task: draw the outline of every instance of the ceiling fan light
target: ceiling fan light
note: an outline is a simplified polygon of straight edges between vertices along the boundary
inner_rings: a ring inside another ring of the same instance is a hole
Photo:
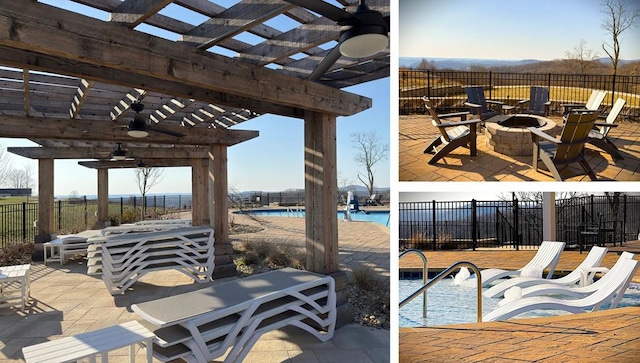
[[[364,26],[355,26],[341,33],[340,38],[340,53],[346,57],[357,58],[362,58],[371,56],[383,50],[388,46],[389,40],[386,28],[375,25],[368,25]]]
[[[146,165],[141,159],[136,165],[136,166],[138,169],[142,169],[146,167]]]
[[[142,138],[148,136],[148,132],[144,123],[137,122],[134,120],[129,122],[128,127],[127,134],[132,137],[137,138]]]
[[[112,155],[112,157],[114,160],[121,161],[126,160],[126,152],[122,150],[115,150]]]

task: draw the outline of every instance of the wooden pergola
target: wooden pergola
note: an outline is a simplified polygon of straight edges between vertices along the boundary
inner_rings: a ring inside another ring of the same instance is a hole
[[[356,114],[371,107],[370,99],[340,89],[389,76],[389,49],[362,59],[340,58],[324,75],[313,81],[306,79],[336,43],[341,29],[334,21],[282,0],[242,0],[228,8],[207,0],[73,0],[66,9],[31,0],[0,0],[0,137],[27,138],[41,146],[30,148],[9,148],[12,153],[39,160],[39,234],[41,238],[53,232],[53,176],[55,159],[95,159],[81,164],[96,169],[98,176],[99,222],[107,221],[108,170],[117,167],[133,167],[133,161],[109,161],[116,144],[120,142],[129,155],[144,159],[146,165],[161,166],[189,165],[192,169],[193,223],[214,226],[216,233],[216,278],[235,274],[228,235],[227,188],[227,148],[258,136],[257,131],[239,130],[236,125],[266,113],[304,119],[304,142],[307,270],[339,276],[337,222],[336,117]],[[152,131],[147,138],[135,139],[128,136],[126,126],[134,117],[131,105],[137,102],[143,103],[151,124],[184,136],[178,137]],[[384,15],[389,15],[389,0],[369,0],[366,5]],[[357,5],[356,0],[336,0],[352,13]],[[273,25],[276,19],[293,26],[281,29]]]

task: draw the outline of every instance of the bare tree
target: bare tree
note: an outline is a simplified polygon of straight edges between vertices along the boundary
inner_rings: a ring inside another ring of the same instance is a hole
[[[351,135],[354,148],[358,150],[354,156],[354,160],[365,168],[367,176],[365,181],[359,172],[358,174],[358,178],[366,187],[370,196],[373,195],[375,171],[375,165],[379,162],[386,159],[389,149],[389,145],[383,143],[381,138],[375,130],[367,133],[359,132],[352,133]]]
[[[143,220],[146,213],[147,206],[146,199],[146,195],[149,190],[156,185],[161,182],[163,175],[163,169],[156,168],[150,167],[143,167],[135,169],[135,173],[136,181],[142,196],[142,218]]]
[[[590,69],[594,68],[597,64],[599,55],[595,50],[586,48],[586,41],[582,38],[577,46],[575,48],[574,46],[573,51],[567,51],[566,54],[573,72],[582,75],[587,74]]]
[[[603,43],[602,46],[603,49],[612,61],[612,74],[617,74],[618,65],[620,53],[620,35],[626,30],[637,25],[636,23],[640,15],[640,11],[631,7],[632,3],[626,0],[607,0],[602,4],[604,8],[603,13],[607,14],[602,24],[602,28],[612,37],[612,44]]]
[[[10,160],[5,152],[6,150],[3,145],[0,145],[0,186],[4,185],[7,180],[12,169],[11,166]]]
[[[422,58],[420,62],[417,66],[416,69],[421,70],[436,70],[437,68],[435,61],[429,61],[425,58]]]

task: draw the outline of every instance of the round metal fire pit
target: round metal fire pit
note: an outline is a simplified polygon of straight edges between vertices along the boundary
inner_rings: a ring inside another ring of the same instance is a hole
[[[492,150],[507,155],[515,156],[532,155],[532,140],[528,127],[535,127],[548,135],[555,136],[555,130],[556,124],[551,120],[542,116],[519,114],[508,117],[497,122],[486,122],[487,147]]]

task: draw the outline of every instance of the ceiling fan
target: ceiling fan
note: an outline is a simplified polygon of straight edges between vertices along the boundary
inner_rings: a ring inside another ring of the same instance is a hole
[[[127,134],[132,137],[137,138],[142,138],[148,136],[150,130],[151,131],[161,133],[177,137],[183,137],[184,134],[152,126],[147,122],[147,117],[140,112],[144,110],[144,105],[140,101],[136,101],[131,104],[131,108],[135,111],[134,119],[128,123],[127,130]]]
[[[384,50],[388,45],[389,40],[388,35],[390,28],[390,16],[383,16],[381,12],[369,9],[364,0],[361,0],[355,12],[351,13],[321,0],[284,0],[290,3],[308,9],[334,21],[341,27],[338,45],[332,49],[308,77],[309,80],[319,80],[342,55],[353,58],[365,58]]]
[[[112,158],[115,160],[119,161],[126,160],[127,154],[126,150],[124,150],[122,149],[122,145],[121,143],[117,143],[117,147],[112,153]]]

